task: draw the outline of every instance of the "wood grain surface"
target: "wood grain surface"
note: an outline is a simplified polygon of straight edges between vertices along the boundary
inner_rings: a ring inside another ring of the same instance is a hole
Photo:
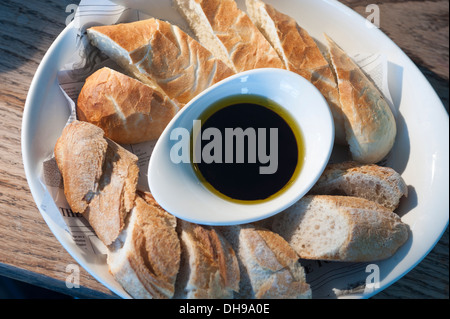
[[[70,12],[66,12],[67,5],[79,2],[71,0],[28,1],[10,0],[1,0],[0,8],[0,139],[0,275],[6,276],[82,298],[116,298],[113,294],[81,268],[80,288],[66,288],[67,265],[77,264],[52,234],[39,212],[29,190],[23,167],[20,140],[23,109],[29,86],[36,70],[47,49],[64,28],[66,19]],[[448,38],[449,26],[449,0],[422,1],[418,0],[383,0],[379,1],[343,0],[342,2],[364,16],[368,15],[365,10],[368,4],[374,3],[379,6],[381,14],[380,28],[408,54],[430,81],[448,110],[449,54]],[[448,228],[440,241],[424,260],[403,278],[373,298],[419,298],[448,299],[449,265]]]

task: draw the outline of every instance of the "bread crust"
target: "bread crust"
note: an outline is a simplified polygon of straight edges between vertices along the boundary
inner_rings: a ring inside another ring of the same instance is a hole
[[[392,148],[395,141],[397,131],[395,118],[389,106],[381,93],[372,82],[356,64],[332,39],[325,35],[327,39],[329,46],[330,57],[337,76],[341,107],[344,115],[346,133],[346,137],[353,160],[367,164],[377,163],[386,157]]]
[[[276,216],[273,220],[272,229],[278,233],[293,247],[300,257],[306,259],[357,262],[369,262],[381,260],[391,257],[407,240],[409,236],[409,227],[402,222],[399,216],[380,205],[365,199],[347,196],[307,195],[292,207]],[[326,224],[322,223],[326,219]]]
[[[107,261],[110,271],[115,278],[134,298],[143,299],[165,299],[170,298],[174,295],[176,278],[179,270],[180,262],[180,245],[176,230],[176,218],[165,211],[152,200],[147,201],[137,195],[134,207],[130,214],[127,227],[124,231],[123,238],[119,238],[110,248]]]
[[[104,132],[99,128],[88,123],[75,121],[64,128],[55,145],[54,152],[57,165],[63,179],[65,196],[69,205],[74,212],[84,213],[89,204],[89,196],[98,192],[99,185],[99,181],[103,173],[103,165],[105,161],[108,144],[104,138]],[[80,171],[86,173],[80,175]],[[89,152],[84,151],[89,148]],[[89,166],[84,164],[89,162]]]
[[[401,198],[408,195],[408,188],[401,175],[391,168],[379,166],[374,164],[366,165],[351,161],[346,162],[329,164],[317,182],[310,191],[310,194],[325,195],[344,195],[364,198],[375,202],[383,206],[392,212],[398,207]]]
[[[79,120],[89,122],[103,129],[107,137],[120,144],[134,144],[157,139],[179,109],[178,105],[169,99],[165,93],[142,83],[117,71],[105,67],[95,72],[86,79],[77,101],[77,115]]]
[[[337,83],[331,68],[328,62],[322,54],[319,48],[314,40],[305,29],[299,26],[295,19],[275,9],[274,7],[259,0],[246,0],[247,10],[250,18],[274,48],[284,63],[285,68],[300,75],[309,81],[320,91],[327,101],[334,118],[335,126],[335,139],[338,144],[346,144],[345,135],[344,119],[340,104]]]
[[[285,68],[283,63],[274,49],[255,26],[245,12],[239,9],[234,0],[175,0],[178,9],[185,18],[201,43],[218,57],[222,57],[225,62],[237,72],[260,68]],[[198,16],[201,11],[203,16]]]
[[[59,169],[63,177],[64,193],[73,212],[83,213],[101,241],[106,245],[110,245],[119,235],[124,226],[124,222],[128,213],[133,207],[139,171],[137,164],[137,157],[114,142],[104,137],[103,131],[94,125],[86,122],[74,121],[65,127],[55,146],[55,158]]]
[[[289,244],[279,235],[269,230],[257,227],[252,224],[247,225],[229,226],[224,226],[218,228],[232,245],[234,249],[238,254],[239,266],[241,270],[241,280],[240,285],[239,298],[278,299],[311,298],[311,291],[309,286],[306,282],[304,270],[298,260],[299,257]]]
[[[233,298],[234,292],[239,291],[240,273],[237,258],[233,249],[226,239],[212,227],[194,224],[183,220],[178,220],[178,231],[182,246],[182,273],[177,282],[177,298],[200,299],[213,299],[224,298],[228,299]]]
[[[208,87],[234,74],[234,72],[196,41],[178,27],[167,22],[152,18],[140,21],[115,25],[93,27],[86,30],[91,42],[139,80],[151,86],[161,88],[169,98],[177,102],[182,106]]]

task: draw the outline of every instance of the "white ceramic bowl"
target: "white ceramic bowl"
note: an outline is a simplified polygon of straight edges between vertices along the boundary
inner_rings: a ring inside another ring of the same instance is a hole
[[[322,173],[332,152],[334,140],[334,126],[332,116],[327,103],[318,90],[309,82],[302,77],[290,71],[266,68],[239,73],[220,82],[206,90],[186,105],[168,125],[157,142],[150,160],[148,174],[150,190],[158,203],[170,213],[182,219],[199,224],[212,225],[231,225],[256,221],[269,217],[291,206],[310,190]],[[191,133],[193,126],[193,121],[198,119],[214,103],[228,97],[237,95],[255,95],[274,101],[288,112],[297,123],[303,135],[305,150],[303,166],[299,174],[286,190],[273,198],[252,204],[235,202],[219,197],[198,180],[191,163],[175,163],[171,160],[170,151],[177,142],[169,138],[173,129],[182,128]]]

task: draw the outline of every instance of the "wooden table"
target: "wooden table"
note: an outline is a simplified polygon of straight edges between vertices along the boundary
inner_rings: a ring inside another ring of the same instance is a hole
[[[23,109],[29,86],[36,70],[46,51],[57,36],[65,28],[65,21],[70,12],[65,12],[69,4],[79,2],[74,0],[27,1],[11,0],[1,0],[0,5],[0,93],[0,274],[36,285],[84,298],[113,298],[113,294],[89,275],[85,270],[81,269],[80,289],[67,289],[65,280],[68,274],[65,269],[67,265],[76,263],[55,238],[41,216],[32,197],[25,177],[22,160],[20,135]],[[448,110],[449,58],[448,38],[449,26],[449,0],[424,1],[420,0],[368,0],[343,0],[342,2],[351,7],[364,16],[369,15],[364,11],[369,3],[378,3],[381,14],[381,29],[397,43],[415,62],[425,74],[438,93]],[[448,284],[449,280],[448,265],[449,246],[447,230],[439,243],[421,263],[402,279],[376,296],[374,298],[449,298]]]

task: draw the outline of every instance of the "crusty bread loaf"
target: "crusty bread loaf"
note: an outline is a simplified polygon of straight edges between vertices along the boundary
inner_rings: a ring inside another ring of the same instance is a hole
[[[316,184],[311,189],[310,194],[325,195],[342,195],[360,197],[373,201],[383,206],[393,212],[398,206],[401,198],[408,195],[408,189],[406,184],[401,175],[391,168],[379,166],[374,164],[367,165],[354,162],[339,163],[329,164],[326,168]]]
[[[346,144],[343,113],[340,107],[339,94],[335,77],[329,64],[322,54],[319,48],[314,40],[305,29],[300,27],[294,18],[278,11],[272,6],[260,0],[246,0],[247,12],[250,18],[274,48],[284,63],[285,68],[300,75],[312,83],[320,91],[327,101],[334,118],[335,126],[335,141],[339,144]]]
[[[389,106],[385,100],[382,94],[368,77],[364,73],[354,61],[330,38],[326,36],[328,42],[330,57],[337,77],[341,107],[344,114],[346,135],[347,140],[353,160],[363,163],[368,164],[376,163],[385,158],[392,148],[395,141],[397,131],[395,118]]]
[[[114,277],[133,298],[140,299],[164,299],[173,297],[175,289],[175,283],[180,263],[180,243],[176,231],[176,218],[165,211],[152,199],[150,195],[136,197],[135,205],[129,215],[126,227],[118,238],[109,248],[107,262],[110,272]]]
[[[304,270],[298,260],[298,255],[283,238],[273,232],[266,229],[256,227],[250,223],[246,225],[228,226],[218,227],[219,231],[223,234],[232,245],[238,256],[239,264],[241,272],[241,279],[238,297],[246,299],[258,298],[259,299],[290,299],[299,298],[304,299],[311,298],[311,291],[309,286],[306,282]]]
[[[178,10],[186,19],[201,44],[204,46],[236,72],[240,72],[253,69],[270,67],[277,68],[284,68],[284,65],[275,50],[254,25],[246,13],[239,9],[234,0],[175,0],[174,2]]]
[[[115,25],[92,27],[87,30],[87,34],[92,44],[98,48],[131,74],[139,80],[153,87],[159,87],[167,94],[169,98],[183,105],[187,103],[198,94],[213,84],[235,73],[234,72],[202,46],[178,27],[167,22],[152,18],[140,21]]]
[[[354,262],[370,262],[385,259],[392,256],[407,240],[409,233],[408,226],[402,222],[399,216],[380,205],[365,199],[345,196],[311,195],[304,197],[290,208],[274,217],[272,229],[283,237],[295,250],[301,258],[308,259]]]
[[[182,252],[181,266],[176,285],[176,294],[173,298],[202,299],[231,299],[239,289],[240,273],[237,259],[234,251],[225,238],[212,227],[199,225],[178,219],[178,224],[177,228],[181,242]]]
[[[77,100],[77,116],[79,120],[86,121],[98,126],[104,130],[105,136],[120,144],[134,144],[157,139],[179,108],[176,103],[170,100],[165,93],[157,88],[153,88],[117,71],[105,67],[95,72],[87,78]]]
[[[109,139],[105,138],[102,130],[96,126],[87,122],[75,121],[65,127],[54,148],[55,158],[63,179],[65,196],[73,212],[83,213],[101,241],[106,245],[111,244],[117,237],[124,226],[124,220],[134,204],[135,194],[139,171],[137,164],[137,157]]]

